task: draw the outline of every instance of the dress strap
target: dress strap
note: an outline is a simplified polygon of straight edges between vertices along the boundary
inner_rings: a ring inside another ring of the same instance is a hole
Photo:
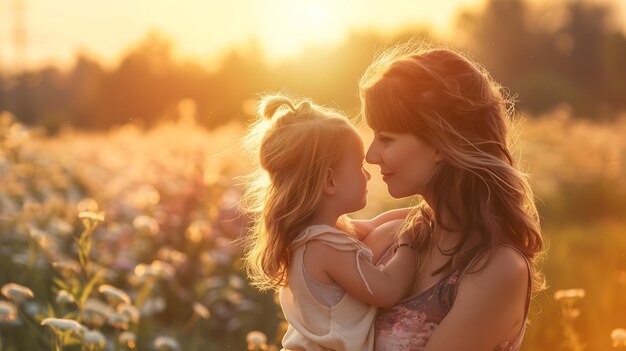
[[[366,287],[368,291],[371,295],[375,295],[374,294],[369,285],[367,280],[364,275],[361,268],[360,261],[360,257],[365,256],[363,258],[367,260],[367,253],[363,250],[358,250],[356,253],[356,262],[357,270]],[[369,257],[371,258],[371,254]]]

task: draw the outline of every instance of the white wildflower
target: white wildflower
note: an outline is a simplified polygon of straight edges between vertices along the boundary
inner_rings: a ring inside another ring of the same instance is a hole
[[[170,337],[162,336],[160,336],[156,338],[154,342],[154,346],[157,350],[162,351],[176,351],[180,350],[180,348],[178,342],[174,339]]]
[[[3,295],[14,302],[19,304],[20,303],[27,299],[30,299],[34,297],[32,290],[27,287],[14,283],[8,283],[3,286],[0,290]]]
[[[207,307],[200,303],[196,302],[193,305],[193,309],[195,313],[199,316],[204,319],[208,319],[210,316],[210,312]]]
[[[130,304],[131,302],[130,298],[127,293],[122,290],[111,285],[103,284],[99,287],[98,291],[106,297],[112,304],[116,305],[120,303]]]

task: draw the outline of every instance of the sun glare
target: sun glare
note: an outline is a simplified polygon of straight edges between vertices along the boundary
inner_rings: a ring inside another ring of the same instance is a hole
[[[99,5],[97,16],[91,16],[92,9],[87,1],[65,0],[73,10],[60,16],[48,16],[58,10],[57,3],[43,0],[29,0],[27,13],[28,55],[29,65],[39,65],[50,60],[65,64],[71,64],[77,47],[102,61],[113,62],[135,43],[144,38],[146,32],[156,29],[172,39],[181,56],[196,57],[200,59],[217,56],[223,50],[245,44],[252,40],[259,41],[271,63],[298,56],[306,46],[334,46],[340,44],[351,32],[364,29],[386,32],[417,24],[432,26],[435,31],[445,30],[456,10],[479,4],[485,0],[441,0],[434,2],[407,0],[344,0],[238,0],[222,3],[200,0],[187,0],[176,6],[167,1],[141,0],[130,1],[112,0]],[[7,8],[2,6],[0,0],[0,23],[12,20],[13,13]],[[13,51],[11,45],[0,46],[0,59],[10,60]],[[10,38],[10,26],[0,31],[0,41]]]
[[[259,38],[268,50],[268,57],[282,57],[295,55],[307,45],[314,44],[332,44],[341,40],[345,32],[338,17],[338,10],[330,1],[284,1],[277,0],[264,2],[262,11],[266,16],[261,16],[262,22],[259,26]]]

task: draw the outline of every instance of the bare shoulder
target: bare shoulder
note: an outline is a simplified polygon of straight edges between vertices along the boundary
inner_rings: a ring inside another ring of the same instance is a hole
[[[492,350],[500,343],[506,340],[510,340],[517,334],[524,322],[524,310],[526,302],[526,292],[528,281],[528,268],[524,257],[514,249],[507,247],[500,247],[493,251],[490,260],[488,254],[479,258],[460,281],[456,297],[451,309],[429,341],[426,350],[430,351],[439,350]]]
[[[468,272],[459,285],[459,291],[476,289],[490,292],[489,296],[495,294],[503,296],[520,295],[526,291],[528,282],[529,268],[526,260],[521,253],[512,248],[504,246],[494,250],[491,255],[487,254],[478,259]]]

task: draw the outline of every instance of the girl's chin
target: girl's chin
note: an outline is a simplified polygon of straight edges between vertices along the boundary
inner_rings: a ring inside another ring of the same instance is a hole
[[[362,203],[357,206],[355,206],[352,208],[351,208],[345,212],[346,214],[351,213],[357,212],[363,209],[367,206],[367,199],[364,199]]]

